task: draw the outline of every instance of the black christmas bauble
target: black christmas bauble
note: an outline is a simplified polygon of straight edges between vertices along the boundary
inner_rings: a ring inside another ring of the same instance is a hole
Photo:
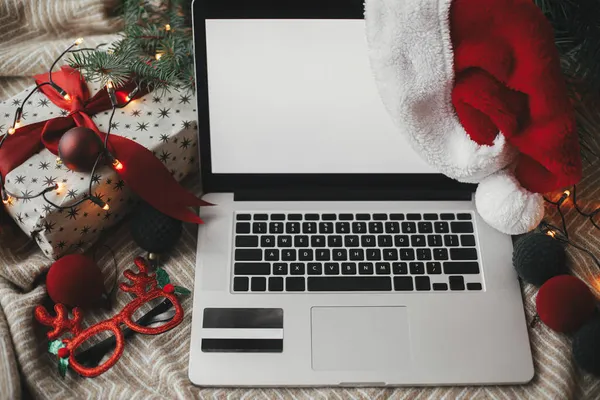
[[[158,211],[147,203],[142,201],[134,213],[131,222],[131,232],[134,240],[141,248],[150,253],[163,253],[173,248],[180,238],[182,233],[182,222],[166,215]]]
[[[96,133],[91,129],[84,127],[75,127],[65,132],[59,141],[58,148],[59,156],[65,166],[73,171],[82,172],[91,172],[98,156],[103,150],[103,143]]]
[[[547,235],[540,233],[533,233],[525,236],[519,239],[514,246],[513,257],[513,264],[519,276],[525,281],[539,287],[552,277],[568,273],[566,262],[566,256],[564,248],[559,241]]]
[[[572,351],[574,360],[579,367],[589,373],[600,376],[600,318],[597,314],[585,324],[574,334],[572,344]]]

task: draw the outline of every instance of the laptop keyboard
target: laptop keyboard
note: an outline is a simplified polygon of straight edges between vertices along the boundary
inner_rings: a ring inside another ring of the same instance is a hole
[[[352,292],[363,291],[374,292],[482,291],[479,259],[471,213],[407,213],[373,213],[325,213],[237,213],[235,223],[233,292]]]

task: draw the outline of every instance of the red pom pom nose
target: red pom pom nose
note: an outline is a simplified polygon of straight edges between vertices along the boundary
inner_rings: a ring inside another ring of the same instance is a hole
[[[586,321],[590,319],[595,309],[596,303],[596,299],[586,284],[578,278],[568,275],[561,275],[550,279],[540,288],[536,300],[536,304],[537,312],[541,320],[550,328],[558,332],[568,333],[573,332],[580,328]]]

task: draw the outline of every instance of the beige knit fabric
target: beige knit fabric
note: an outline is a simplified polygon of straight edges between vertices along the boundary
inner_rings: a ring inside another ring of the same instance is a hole
[[[186,315],[182,325],[160,336],[136,336],[127,341],[124,355],[114,368],[98,378],[88,379],[78,377],[71,371],[64,380],[58,377],[56,361],[47,352],[46,330],[33,320],[33,307],[44,300],[46,288],[35,280],[49,263],[31,241],[14,228],[13,234],[0,237],[0,399],[18,399],[24,392],[35,398],[64,399],[71,398],[120,399],[177,398],[238,399],[518,399],[600,399],[600,380],[579,372],[572,362],[569,338],[552,332],[540,323],[529,331],[535,360],[536,376],[531,383],[523,386],[438,388],[370,389],[204,389],[193,387],[187,378],[191,309],[192,302],[187,298],[183,303]],[[30,84],[29,76],[44,71],[61,51],[77,37],[84,36],[89,47],[111,39],[108,35],[118,31],[121,23],[107,15],[111,4],[98,0],[0,0],[0,101],[10,97]],[[115,278],[112,258],[102,246],[107,245],[115,251],[120,278],[124,269],[133,267],[132,259],[143,252],[132,242],[126,221],[105,234],[98,246],[99,262],[109,288]],[[196,227],[187,226],[182,239],[166,263],[166,267],[175,283],[191,288],[193,284],[196,246]],[[571,209],[567,214],[569,229],[574,241],[600,255],[600,234]],[[585,253],[569,248],[570,264],[576,275],[592,283],[595,293],[600,295],[600,271]],[[600,206],[600,163],[586,167],[584,182],[580,185],[581,204],[589,207]],[[535,287],[524,286],[528,319],[534,315]],[[85,315],[85,325],[113,316],[115,312],[98,312]],[[117,292],[115,311],[130,301],[130,294]],[[188,183],[192,189],[199,190],[198,178],[191,178]]]

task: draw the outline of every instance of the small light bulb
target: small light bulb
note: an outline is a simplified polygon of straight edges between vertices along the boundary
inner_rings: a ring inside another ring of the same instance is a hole
[[[168,31],[172,30],[171,29],[171,28],[170,24],[166,24],[165,26],[165,30]]]
[[[107,89],[114,89],[114,85],[112,81],[110,80],[109,80],[106,85]]]
[[[571,193],[569,190],[566,190],[562,193],[567,197],[569,197]]]
[[[83,43],[84,39],[80,37],[81,38],[77,38],[74,43],[77,45],[81,45],[79,44]]]
[[[115,159],[113,162],[113,165],[115,169],[119,171],[122,170],[123,170],[124,166],[123,165],[119,160]]]
[[[14,128],[19,128],[21,125],[21,121],[19,120],[17,120],[14,125]]]
[[[130,102],[131,100],[132,99],[128,96],[125,97],[126,102]]]
[[[70,101],[71,99],[70,95],[67,93],[63,96],[65,100]]]
[[[17,130],[13,127],[12,127],[8,129],[8,133],[9,135],[13,135],[16,131]]]
[[[56,162],[56,164],[62,165],[63,163],[61,158],[59,157],[57,157]]]
[[[3,196],[3,201],[2,199],[3,204],[8,205],[12,204],[12,198],[9,196],[5,194]]]
[[[105,212],[106,211],[110,210],[110,208],[109,204],[106,203],[102,208]]]
[[[59,182],[55,184],[55,189],[57,192],[57,194],[60,194],[65,187],[65,184],[63,182]]]
[[[551,237],[554,238],[555,238],[556,234],[554,231],[550,230],[546,233],[546,234]]]
[[[156,53],[155,58],[156,60],[160,60],[163,54],[161,53]]]

